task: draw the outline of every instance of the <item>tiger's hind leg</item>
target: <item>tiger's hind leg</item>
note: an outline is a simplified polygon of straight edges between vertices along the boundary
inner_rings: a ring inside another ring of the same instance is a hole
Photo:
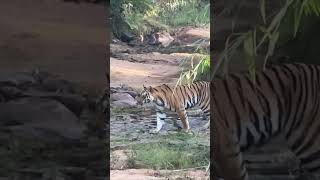
[[[207,120],[209,121],[203,126],[203,128],[204,130],[209,128],[210,126],[210,112],[206,112],[205,111],[204,116],[206,119]]]
[[[310,113],[306,115],[300,125],[297,125],[286,133],[286,137],[289,146],[291,150],[297,157],[300,161],[300,169],[302,172],[303,177],[298,177],[301,179],[307,179],[305,175],[312,176],[318,176],[314,179],[320,179],[320,135],[319,131],[320,127],[320,112],[315,108],[314,113]]]
[[[298,130],[292,134],[288,140],[289,142],[289,146],[291,150],[296,156],[300,161],[299,175],[298,180],[311,179],[309,180],[315,179],[319,179],[320,177],[320,137],[319,130],[320,126],[314,126],[317,127],[313,129],[306,132],[302,132]]]
[[[210,126],[210,119],[203,127],[203,129],[208,129]]]
[[[216,121],[213,121],[214,124],[212,132],[213,133],[212,148],[213,149],[211,152],[212,162],[214,162],[213,171],[212,169],[213,176],[217,178],[217,177],[222,178],[225,180],[249,180],[249,179],[246,167],[240,147],[238,139],[234,133],[223,125],[218,122],[219,119]]]
[[[232,147],[231,144],[225,143],[221,144],[219,144],[219,146],[226,147],[228,148],[218,148],[216,143],[214,147],[213,146],[214,151],[213,160],[216,164],[216,169],[212,170],[215,172],[214,176],[222,178],[225,180],[249,180],[249,179],[242,153],[241,153],[239,145],[235,144]],[[215,137],[213,141],[217,140],[215,139]]]

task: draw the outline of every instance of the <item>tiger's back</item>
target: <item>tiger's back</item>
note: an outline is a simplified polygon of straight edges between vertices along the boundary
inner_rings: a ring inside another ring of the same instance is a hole
[[[153,88],[154,92],[153,95],[159,100],[166,103],[165,107],[174,111],[178,110],[182,108],[187,109],[192,108],[197,105],[204,109],[206,113],[209,112],[210,106],[209,108],[210,101],[209,92],[208,94],[209,88],[209,82],[198,81],[193,83],[189,86],[190,85],[182,85],[175,87],[177,88],[172,88],[167,85],[164,84],[160,86]]]

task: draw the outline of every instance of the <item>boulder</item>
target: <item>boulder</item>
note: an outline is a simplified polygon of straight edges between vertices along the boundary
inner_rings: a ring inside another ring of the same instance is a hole
[[[50,98],[58,101],[65,105],[68,108],[78,116],[79,116],[82,111],[83,108],[86,104],[86,98],[76,94],[67,93],[59,92],[60,93],[56,92],[43,91],[35,89],[22,90],[16,87],[12,86],[0,86],[0,93],[7,99],[13,99],[25,97],[33,97]]]
[[[158,45],[162,45],[163,47],[167,47],[171,45],[171,44],[174,40],[174,39],[169,33],[165,32],[159,32],[154,34],[154,39],[150,44]]]
[[[137,104],[137,100],[130,95],[131,94],[125,93],[113,93],[112,95],[111,93],[110,99],[113,105],[125,107],[134,106],[138,105]]]
[[[72,93],[75,93],[74,84],[70,82],[65,80],[52,78],[48,78],[47,80],[41,83],[41,86],[43,90],[54,92]]]
[[[81,123],[77,117],[67,108],[61,103],[55,100],[33,97],[26,98],[22,98],[4,103],[0,103],[0,127],[3,129],[9,130],[15,134],[20,136],[33,138],[35,137],[41,139],[45,141],[56,140],[61,140],[61,138],[68,140],[78,140],[84,137],[85,125]]]
[[[56,100],[65,105],[70,110],[78,116],[80,115],[87,102],[86,98],[80,95],[67,93],[63,93],[47,92],[43,92],[35,90],[31,90],[23,93],[23,96],[31,97],[35,97],[48,98]]]
[[[139,93],[135,91],[131,90],[120,90],[122,89],[118,90],[115,92],[110,92],[113,93],[126,93],[133,97],[134,98],[139,95]]]
[[[74,93],[75,93],[75,89],[74,88],[75,84],[66,80],[62,79],[55,75],[49,73],[45,71],[41,71],[37,69],[36,70],[32,72],[33,77],[39,82],[39,85],[35,88],[37,88],[40,90],[55,92]]]
[[[23,90],[21,90],[18,88],[14,86],[4,85],[0,86],[0,92],[5,99],[13,99],[18,97],[22,97],[24,96],[23,94]]]
[[[133,98],[130,94],[126,93],[114,93],[110,95],[110,101],[113,101],[124,100]]]

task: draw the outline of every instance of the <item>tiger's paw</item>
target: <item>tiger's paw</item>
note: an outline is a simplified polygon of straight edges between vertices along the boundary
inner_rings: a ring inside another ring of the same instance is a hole
[[[190,135],[195,135],[195,132],[190,129],[185,129],[184,132]]]
[[[206,123],[203,127],[205,129],[211,128],[210,127],[210,122]]]
[[[206,124],[198,129],[201,131],[205,131],[210,130],[210,123],[206,123]]]

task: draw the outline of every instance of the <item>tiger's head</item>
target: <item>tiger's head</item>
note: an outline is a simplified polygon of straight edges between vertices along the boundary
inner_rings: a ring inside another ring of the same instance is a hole
[[[155,98],[153,95],[153,88],[151,86],[147,87],[146,88],[143,84],[143,89],[141,93],[139,95],[137,101],[138,99],[138,102],[140,105],[149,104],[153,102]]]

